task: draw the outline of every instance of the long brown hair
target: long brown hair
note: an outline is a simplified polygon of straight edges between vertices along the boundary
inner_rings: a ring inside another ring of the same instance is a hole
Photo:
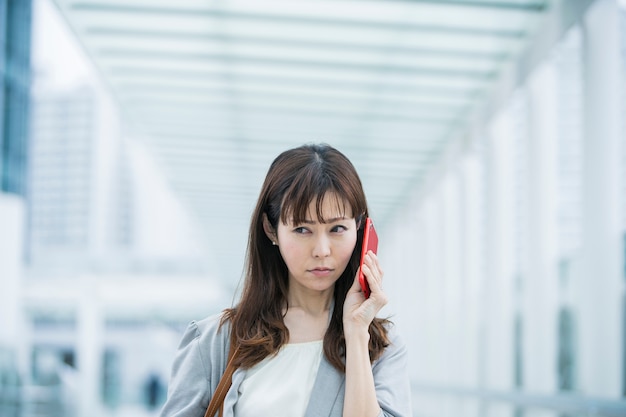
[[[325,356],[334,367],[345,373],[345,341],[343,330],[343,308],[346,295],[353,282],[358,266],[363,233],[363,220],[368,214],[367,202],[360,179],[352,163],[339,151],[326,144],[308,144],[281,153],[272,163],[267,174],[255,209],[252,216],[249,235],[244,282],[241,297],[237,306],[224,311],[221,323],[231,322],[231,343],[238,343],[240,347],[236,365],[246,368],[250,368],[268,356],[276,353],[289,339],[289,332],[283,320],[283,309],[287,307],[288,283],[288,270],[278,250],[267,237],[263,228],[263,216],[266,215],[273,228],[277,230],[278,222],[292,220],[296,224],[305,220],[310,203],[315,200],[318,219],[323,222],[321,209],[324,196],[331,191],[341,197],[344,204],[350,207],[358,225],[357,242],[348,265],[334,286],[334,308],[323,342]],[[370,325],[369,355],[372,361],[378,358],[389,343],[385,326],[388,320],[376,318]]]

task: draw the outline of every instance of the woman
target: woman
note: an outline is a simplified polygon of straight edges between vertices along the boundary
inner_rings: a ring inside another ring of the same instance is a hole
[[[251,222],[243,290],[239,304],[217,316],[191,323],[184,336],[175,359],[166,403],[162,411],[161,417],[202,417],[225,368],[231,342],[240,345],[235,360],[237,367],[224,402],[224,417],[407,416],[411,415],[410,393],[405,346],[395,333],[391,322],[375,317],[388,300],[382,288],[383,272],[375,254],[369,251],[362,269],[371,289],[370,297],[366,299],[357,280],[364,220],[368,215],[367,203],[359,177],[350,161],[337,150],[327,145],[305,145],[282,153],[274,160],[265,179]]]

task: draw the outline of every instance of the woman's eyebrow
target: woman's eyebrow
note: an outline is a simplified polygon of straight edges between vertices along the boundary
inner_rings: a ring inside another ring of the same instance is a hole
[[[342,217],[337,217],[329,219],[327,219],[324,223],[328,224],[329,223],[333,223],[338,221],[342,221],[348,219],[344,216],[340,216]],[[306,219],[301,223],[308,224],[316,224],[319,222],[315,221]]]

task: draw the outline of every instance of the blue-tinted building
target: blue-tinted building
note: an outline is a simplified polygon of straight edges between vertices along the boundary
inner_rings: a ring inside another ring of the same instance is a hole
[[[17,341],[21,319],[18,297],[18,292],[21,270],[25,212],[24,200],[27,194],[27,165],[30,85],[31,75],[30,65],[32,0],[0,0],[0,275],[3,288],[0,298],[0,415],[9,417],[20,416],[21,378],[20,366],[22,362]]]
[[[0,191],[26,196],[27,157],[29,100],[29,92],[31,75],[30,64],[31,30],[32,2],[28,0],[0,0],[0,73],[2,81],[0,88]]]

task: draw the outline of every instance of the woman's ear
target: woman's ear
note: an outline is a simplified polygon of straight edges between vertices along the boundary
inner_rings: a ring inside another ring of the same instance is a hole
[[[275,245],[277,244],[277,237],[276,232],[270,222],[268,218],[266,213],[263,213],[262,218],[264,231],[269,240]]]

